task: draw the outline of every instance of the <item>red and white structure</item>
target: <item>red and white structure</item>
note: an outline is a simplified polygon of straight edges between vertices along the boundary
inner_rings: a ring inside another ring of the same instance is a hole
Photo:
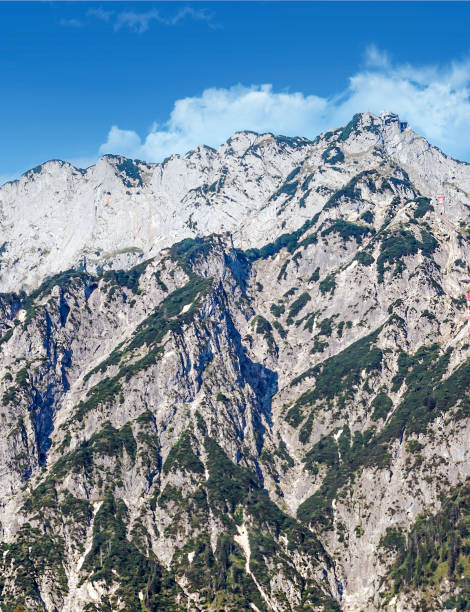
[[[437,199],[439,204],[443,205],[444,201],[444,196],[443,194],[439,194],[438,196],[437,194]]]

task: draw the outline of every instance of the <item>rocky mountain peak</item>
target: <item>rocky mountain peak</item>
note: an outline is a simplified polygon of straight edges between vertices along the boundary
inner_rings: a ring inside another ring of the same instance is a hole
[[[227,147],[238,155],[243,154],[249,147],[253,145],[260,136],[258,133],[251,131],[245,131],[241,130],[234,133],[226,142]]]
[[[316,214],[334,191],[342,187],[356,175],[383,162],[401,167],[411,177],[422,194],[432,198],[435,190],[449,190],[449,197],[458,202],[463,194],[451,185],[460,185],[465,192],[469,177],[466,167],[446,157],[403,125],[397,116],[389,113],[379,117],[370,113],[356,114],[345,127],[323,134],[317,141],[239,131],[217,150],[201,146],[183,157],[174,156],[159,165],[107,154],[85,172],[60,161],[49,162],[27,173],[19,181],[0,188],[0,207],[4,239],[0,265],[0,288],[6,289],[35,287],[47,276],[80,263],[86,254],[90,269],[129,266],[155,254],[176,239],[230,230],[238,246],[251,247],[275,239],[284,232],[298,229],[309,214]],[[440,181],[444,165],[446,169],[445,185]],[[70,236],[70,219],[74,219],[74,234]],[[322,169],[321,175],[314,171],[319,165]]]
[[[313,140],[239,131],[216,151],[205,146],[157,165],[107,154],[85,172],[59,162],[49,162],[0,189],[0,277],[0,495],[0,600],[5,610],[77,612],[123,610],[223,611],[256,610],[266,612],[465,609],[469,601],[468,526],[470,522],[470,405],[468,397],[470,354],[464,281],[470,274],[470,170],[420,138],[395,115],[365,113]]]

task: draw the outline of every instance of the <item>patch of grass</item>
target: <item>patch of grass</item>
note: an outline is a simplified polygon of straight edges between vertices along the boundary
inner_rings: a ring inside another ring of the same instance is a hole
[[[294,319],[299,313],[306,305],[311,299],[310,295],[306,292],[303,292],[290,306],[288,314],[288,319]]]
[[[187,431],[182,433],[177,443],[172,448],[163,466],[163,472],[166,476],[170,471],[174,471],[177,469],[197,474],[204,474],[204,465],[194,451],[192,444],[192,435]]]
[[[131,290],[135,294],[140,294],[139,285],[139,281],[141,276],[145,271],[147,267],[153,260],[149,259],[128,270],[114,270],[106,271],[103,275],[104,280],[114,285],[117,285],[121,287],[126,287]]]
[[[320,269],[318,266],[314,271],[309,279],[309,282],[316,282],[319,280],[320,274]]]
[[[316,214],[313,218],[308,220],[297,230],[291,233],[282,234],[272,243],[266,245],[260,249],[248,249],[245,253],[246,258],[250,261],[254,261],[260,259],[266,259],[275,255],[282,249],[286,248],[288,252],[293,253],[299,245],[299,238],[315,225],[319,218],[319,214]]]
[[[344,242],[352,238],[354,238],[358,244],[361,244],[363,237],[370,233],[375,233],[375,230],[371,230],[368,226],[358,225],[341,219],[337,219],[326,229],[321,232],[321,236],[326,236],[332,233],[338,233]]]
[[[309,369],[291,382],[291,387],[310,377],[316,378],[314,387],[300,396],[296,402],[298,406],[310,405],[319,400],[331,400],[335,397],[343,394],[351,398],[354,392],[354,387],[360,385],[361,379],[361,373],[364,369],[368,373],[375,371],[380,371],[382,362],[382,351],[374,346],[381,328],[357,341],[338,354],[329,358],[321,364]]]
[[[334,321],[337,317],[339,315],[334,315],[330,317],[323,319],[319,324],[319,335],[323,335],[327,337],[331,337],[333,332],[333,327]]]
[[[362,219],[367,223],[370,224],[372,224],[374,220],[374,214],[370,211],[365,211],[367,212],[362,213],[360,217]]]
[[[285,339],[287,336],[288,335],[286,330],[284,328],[279,321],[274,320],[272,323],[273,326],[277,331],[282,339]]]
[[[377,421],[381,419],[385,420],[393,405],[392,401],[385,392],[380,392],[374,399],[372,403],[372,408],[374,409],[372,415],[372,420]]]
[[[12,611],[17,607],[21,608],[22,604],[35,605],[35,609],[40,609],[42,602],[39,597],[37,583],[43,576],[47,575],[51,581],[51,593],[58,598],[64,597],[67,592],[67,580],[65,572],[65,548],[63,538],[54,534],[46,533],[38,527],[34,527],[27,521],[19,530],[16,535],[16,541],[11,544],[0,544],[0,594],[3,610]],[[8,591],[3,579],[9,575],[14,577],[14,589],[9,586]]]
[[[283,279],[286,280],[287,276],[286,269],[287,271],[287,267],[290,262],[290,259],[289,259],[285,261],[281,267],[277,279],[279,281]]]
[[[338,137],[338,141],[346,141],[352,133],[359,135],[360,133],[359,125],[361,120],[361,113],[356,113],[351,120],[342,130]],[[379,132],[379,127],[373,123],[370,125],[366,125],[363,127],[364,131],[367,131],[378,134]]]
[[[133,462],[135,461],[137,446],[131,427],[129,423],[119,429],[114,428],[108,420],[103,425],[102,429],[96,433],[88,440],[81,443],[76,449],[65,455],[56,462],[52,469],[52,475],[54,478],[61,479],[71,472],[75,473],[83,471],[85,474],[89,474],[93,466],[95,457],[101,457],[104,455],[115,458],[119,458],[125,450]]]
[[[141,176],[139,167],[137,162],[140,161],[121,157],[120,162],[116,164],[116,168],[121,172],[128,178],[123,180],[124,184],[128,187],[132,187],[133,183],[127,179],[131,179],[136,182],[139,186],[143,186],[142,176]]]
[[[381,250],[377,262],[378,278],[379,282],[383,282],[384,274],[385,270],[398,262],[404,257],[417,254],[420,249],[424,256],[429,257],[437,249],[438,244],[432,235],[425,231],[422,232],[421,241],[417,240],[415,236],[410,232],[402,229],[390,233],[386,233],[381,244]]]
[[[387,468],[391,460],[389,449],[391,442],[404,436],[405,432],[409,436],[426,432],[430,423],[439,416],[453,409],[453,419],[470,418],[470,401],[467,396],[465,381],[470,374],[470,361],[469,359],[448,378],[443,380],[450,359],[450,350],[441,355],[438,345],[420,348],[415,355],[402,359],[403,375],[407,388],[402,400],[383,429],[377,432],[372,428],[363,433],[355,432],[349,451],[345,454],[343,448],[341,454],[343,461],[339,466],[331,465],[318,492],[302,504],[298,510],[298,517],[303,520],[321,525],[326,528],[331,528],[332,513],[331,504],[339,488],[345,485],[355,472],[365,467]],[[320,380],[323,371],[316,381],[315,387],[301,396],[293,408],[312,403],[315,399],[328,398],[329,388],[322,387],[329,379]],[[343,395],[353,397],[354,391],[350,389],[343,389]],[[348,379],[347,375],[338,377],[342,384]],[[310,376],[319,366],[307,372],[302,376]],[[337,355],[326,362],[336,359]],[[336,383],[330,379],[332,385]]]
[[[327,210],[339,206],[341,199],[345,198],[346,199],[355,200],[361,197],[361,191],[357,186],[360,181],[367,177],[373,178],[378,174],[374,169],[369,171],[363,171],[351,179],[345,186],[338,190],[329,198],[324,207],[323,210]]]
[[[431,202],[430,198],[424,197],[419,197],[411,201],[417,202],[417,206],[412,214],[415,219],[422,218],[429,211],[433,211],[434,209],[430,202]]]
[[[286,422],[293,427],[296,428],[298,427],[305,417],[305,416],[299,405],[295,404],[294,406],[290,408],[286,414],[285,419]]]
[[[371,255],[366,251],[358,251],[354,259],[358,261],[361,265],[366,266],[366,267],[372,265],[375,261],[374,257]]]
[[[333,273],[330,273],[328,276],[319,283],[319,287],[320,291],[323,295],[327,293],[329,293],[333,296],[336,286],[336,282],[335,277],[337,276]]]
[[[344,161],[344,155],[342,151],[338,147],[334,145],[330,145],[322,154],[321,156],[324,162],[331,165],[335,165]]]
[[[293,171],[289,173],[284,182],[278,190],[270,196],[269,200],[273,200],[280,196],[280,195],[285,194],[289,196],[289,199],[293,197],[297,190],[299,182],[298,180],[294,180],[301,170],[301,166],[297,166]]]
[[[193,267],[196,262],[207,257],[211,251],[212,247],[212,242],[210,237],[199,238],[199,237],[194,239],[188,238],[174,244],[170,249],[170,253],[174,261],[176,261],[190,277],[193,275]]]
[[[279,318],[285,311],[285,307],[282,303],[281,305],[277,304],[271,304],[270,309],[271,313],[277,318]]]
[[[315,337],[313,346],[310,351],[311,354],[320,353],[324,352],[324,351],[328,346],[328,342],[322,341]]]
[[[314,417],[313,413],[310,413],[307,419],[301,428],[299,432],[299,440],[303,445],[309,442],[313,427],[313,423]]]
[[[268,347],[270,351],[274,351],[276,347],[276,343],[274,337],[272,333],[272,327],[268,320],[261,316],[262,315],[257,315],[252,321],[251,325],[254,326],[255,332],[263,336],[266,340]]]
[[[119,606],[129,610],[165,610],[176,612],[181,610],[178,601],[180,590],[174,579],[160,563],[152,551],[147,546],[148,536],[143,526],[131,534],[126,533],[129,520],[128,511],[124,501],[115,498],[109,491],[105,496],[94,520],[92,546],[84,561],[83,569],[88,579],[92,582],[103,581],[109,587],[117,582],[118,588],[112,590],[110,609],[115,609]],[[142,603],[139,598],[139,592],[143,595]],[[139,537],[140,531],[143,537]]]

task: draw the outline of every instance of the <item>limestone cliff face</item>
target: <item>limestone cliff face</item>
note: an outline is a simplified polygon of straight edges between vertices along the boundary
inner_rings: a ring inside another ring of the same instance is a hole
[[[356,115],[349,125],[309,141],[239,132],[217,151],[202,147],[184,157],[154,165],[108,156],[86,172],[52,161],[0,189],[1,222],[5,240],[0,262],[4,294],[0,294],[0,418],[4,435],[0,439],[0,606],[8,612],[22,602],[28,610],[68,611],[111,610],[426,610],[464,608],[470,595],[470,555],[469,420],[470,342],[466,324],[465,281],[469,276],[469,217],[470,167],[444,156],[393,115]]]
[[[45,277],[74,267],[85,258],[89,271],[112,268],[125,268],[156,255],[160,250],[184,238],[226,232],[232,233],[235,246],[242,248],[260,247],[286,232],[294,230],[320,210],[331,195],[360,173],[380,166],[380,161],[386,160],[406,171],[416,189],[427,196],[445,195],[447,213],[459,220],[470,191],[470,177],[467,165],[450,159],[417,135],[394,115],[358,115],[347,127],[323,134],[314,141],[248,132],[237,133],[216,151],[207,147],[199,147],[182,158],[175,155],[158,165],[109,155],[85,171],[60,161],[50,161],[24,174],[20,180],[5,184],[0,190],[0,223],[2,230],[0,249],[0,291],[36,288]]]

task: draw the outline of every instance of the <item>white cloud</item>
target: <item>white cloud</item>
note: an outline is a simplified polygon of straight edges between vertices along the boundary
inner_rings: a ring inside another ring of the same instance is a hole
[[[79,28],[83,26],[83,24],[80,20],[73,18],[68,19],[62,18],[59,22],[60,26]]]
[[[103,21],[108,22],[113,14],[114,14],[114,11],[107,11],[102,8],[103,7],[99,7],[97,8],[93,8],[88,10],[87,12],[87,16],[94,17]]]
[[[176,101],[168,121],[163,125],[155,124],[143,142],[137,134],[130,130],[121,130],[114,125],[109,132],[107,142],[100,147],[100,153],[117,152],[153,161],[161,159],[174,153],[184,153],[198,144],[207,144],[215,146],[226,140],[234,131],[246,129],[260,132],[273,130],[285,134],[302,134],[309,125],[308,134],[320,132],[324,123],[324,113],[328,110],[326,101],[316,96],[305,96],[300,93],[275,93],[270,85],[246,87],[238,85],[228,89],[206,89],[200,97],[187,98]]]
[[[118,31],[125,27],[129,28],[138,33],[143,33],[149,29],[151,22],[155,22],[169,26],[174,26],[186,19],[191,19],[195,21],[204,21],[211,27],[218,27],[212,22],[213,14],[205,9],[196,9],[186,6],[181,8],[171,16],[166,16],[156,9],[141,12],[133,11],[126,11],[118,12],[105,10],[101,7],[87,11],[87,16],[96,18],[106,22],[112,22],[114,30]]]
[[[191,19],[195,21],[205,21],[211,28],[216,28],[219,26],[212,21],[214,16],[211,12],[206,9],[195,9],[189,6],[184,6],[171,16],[166,16],[156,9],[141,12],[133,11],[125,11],[119,12],[112,10],[106,10],[101,7],[89,9],[86,13],[87,17],[95,18],[108,23],[112,23],[115,31],[118,31],[126,27],[140,34],[148,30],[152,21],[169,26],[174,26],[186,19]]]
[[[206,9],[194,9],[191,7],[187,6],[180,9],[176,14],[169,18],[164,18],[161,20],[163,24],[170,25],[176,25],[183,20],[187,18],[193,19],[195,21],[204,21],[209,23],[213,27],[218,27],[216,24],[212,23],[213,16],[215,15]]]
[[[115,31],[120,30],[123,26],[127,26],[131,29],[139,33],[145,32],[149,27],[149,23],[153,20],[160,21],[160,14],[156,9],[145,12],[138,13],[131,11],[118,13],[114,26]]]
[[[384,109],[398,113],[402,119],[408,121],[414,129],[446,152],[460,159],[470,159],[470,61],[455,62],[447,66],[430,66],[394,65],[386,53],[372,47],[367,50],[365,68],[351,77],[345,90],[329,98],[295,92],[275,92],[271,85],[235,86],[228,88],[213,88],[204,90],[201,95],[177,100],[166,123],[155,124],[142,139],[135,131],[112,126],[106,142],[100,148],[100,153],[118,153],[151,161],[159,161],[174,153],[183,154],[199,144],[217,146],[224,141],[235,131],[245,129],[261,132],[269,131],[287,135],[299,135],[312,138],[322,131],[346,124],[354,113],[369,111],[377,113]]]
[[[390,68],[390,62],[388,54],[384,51],[379,49],[373,44],[367,47],[365,55],[366,64],[371,67],[386,69]]]
[[[129,130],[121,130],[116,126],[112,126],[108,134],[107,142],[100,147],[99,151],[101,154],[106,153],[118,153],[129,156],[141,147],[141,141],[136,132]]]

